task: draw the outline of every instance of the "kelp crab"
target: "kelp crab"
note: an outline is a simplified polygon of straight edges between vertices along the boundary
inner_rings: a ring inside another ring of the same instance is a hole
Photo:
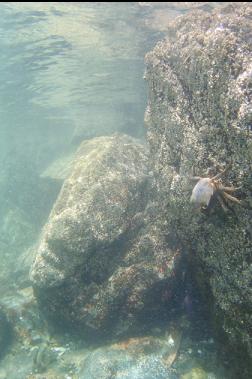
[[[225,213],[228,209],[229,203],[232,202],[237,204],[241,204],[240,200],[230,194],[238,190],[239,189],[232,186],[223,186],[221,178],[230,167],[230,163],[224,170],[212,177],[203,177],[195,176],[191,179],[197,182],[195,186],[192,191],[192,196],[191,194],[190,202],[194,203],[198,209],[204,210],[208,208],[211,200],[213,196],[218,200]]]

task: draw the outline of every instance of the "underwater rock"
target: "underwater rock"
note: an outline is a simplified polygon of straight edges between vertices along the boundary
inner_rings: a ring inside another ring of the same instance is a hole
[[[181,379],[208,379],[209,377],[207,373],[201,368],[199,367],[195,367],[197,368],[194,368],[189,372],[181,376]]]
[[[1,352],[1,347],[8,348],[1,361],[1,366],[6,374],[6,378],[10,379],[23,378],[32,378],[33,374],[47,371],[56,361],[59,354],[51,342],[47,332],[46,326],[40,316],[35,298],[34,299],[32,287],[28,287],[21,290],[13,291],[1,297],[0,302],[0,354]],[[3,346],[1,346],[1,337],[4,335]],[[1,327],[3,327],[3,334],[1,328]]]
[[[49,342],[49,341],[44,340],[40,345],[36,347],[35,352],[33,358],[33,369],[32,367],[33,372],[39,373],[43,373],[48,370],[48,369],[51,365],[57,361],[57,352],[56,352],[50,347]]]
[[[41,331],[43,328],[43,323],[40,318],[36,302],[33,293],[32,287],[28,287],[21,290],[16,291],[1,297],[0,304],[3,309],[5,313],[12,331],[12,336],[15,341],[21,344],[24,349],[31,344],[32,344],[34,336],[38,334],[37,327]]]
[[[166,226],[164,237],[168,242],[176,238],[183,252],[190,256],[191,266],[211,316],[223,342],[223,331],[229,342],[230,349],[242,360],[242,370],[244,377],[249,377],[252,367],[251,332],[252,328],[251,317],[252,302],[251,281],[251,253],[252,247],[250,227],[252,219],[251,208],[251,170],[252,142],[251,125],[252,115],[251,102],[252,98],[251,87],[251,29],[252,6],[248,3],[231,3],[208,14],[198,11],[178,18],[168,26],[169,37],[157,44],[153,51],[146,55],[146,77],[149,88],[149,98],[145,115],[150,153],[150,167],[155,178],[157,191],[153,195],[160,206],[160,218]],[[225,173],[225,186],[241,187],[235,196],[242,202],[231,206],[226,213],[218,202],[208,213],[196,212],[190,203],[190,198],[193,187],[190,177],[195,175],[205,177],[210,168],[215,175],[230,164],[230,170]]]
[[[167,336],[160,338],[150,336],[150,337],[131,338],[109,346],[96,349],[87,356],[83,364],[83,368],[79,374],[79,379],[110,379],[113,375],[113,378],[118,379],[178,379],[177,375],[170,369],[178,350],[181,338],[181,334],[177,331],[171,338]],[[170,339],[172,339],[173,344],[170,343]]]
[[[155,210],[148,206],[146,212],[147,190],[150,179],[147,168],[147,155],[146,148],[133,138],[121,134],[109,137],[99,137],[82,143],[76,155],[71,174],[66,180],[42,233],[36,257],[31,270],[31,280],[41,309],[48,319],[56,325],[68,325],[86,335],[119,335],[144,324],[160,315],[161,309],[165,310],[171,301],[173,284],[176,280],[176,260],[174,251],[165,247],[165,242],[160,234],[156,219]]]

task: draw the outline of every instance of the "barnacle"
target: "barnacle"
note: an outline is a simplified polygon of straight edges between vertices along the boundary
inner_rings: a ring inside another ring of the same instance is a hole
[[[212,196],[216,196],[222,208],[226,211],[228,210],[228,206],[230,202],[236,203],[237,204],[241,204],[241,201],[235,197],[230,195],[238,189],[232,186],[224,186],[222,183],[221,178],[231,165],[228,165],[225,169],[216,175],[212,177],[193,177],[192,179],[198,181],[193,189],[190,201],[194,203],[198,207],[202,209],[208,208]]]

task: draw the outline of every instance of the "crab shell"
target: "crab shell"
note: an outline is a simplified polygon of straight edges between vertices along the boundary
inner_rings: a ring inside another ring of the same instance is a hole
[[[210,178],[201,178],[197,183],[193,189],[190,201],[191,202],[195,203],[195,205],[201,206],[203,205],[207,207],[214,192],[215,187]]]

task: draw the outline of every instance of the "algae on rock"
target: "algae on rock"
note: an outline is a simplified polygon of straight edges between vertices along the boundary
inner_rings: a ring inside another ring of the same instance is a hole
[[[153,51],[146,55],[146,77],[149,87],[149,101],[145,116],[150,150],[150,164],[154,174],[158,190],[157,199],[164,205],[161,218],[167,226],[166,236],[168,241],[176,237],[185,253],[189,254],[199,283],[203,291],[210,288],[215,312],[213,316],[224,331],[233,350],[251,362],[252,297],[251,278],[252,271],[251,260],[251,217],[251,163],[252,145],[251,124],[252,118],[251,97],[251,44],[252,30],[251,26],[252,8],[249,3],[232,3],[207,15],[199,11],[178,18],[170,25],[168,38],[157,44]],[[236,205],[226,214],[217,203],[209,214],[195,213],[189,202],[192,186],[189,179],[193,172],[203,177],[210,167],[214,173],[225,167],[230,163],[232,168],[226,173],[225,183],[241,188],[238,194],[243,206]],[[208,292],[204,298],[209,302]]]
[[[117,135],[109,137],[99,137],[82,143],[73,162],[71,175],[67,178],[42,233],[34,264],[31,270],[31,279],[41,308],[50,320],[56,325],[66,323],[75,329],[79,327],[82,332],[92,336],[97,335],[123,335],[129,330],[146,327],[141,319],[152,320],[159,315],[160,310],[165,310],[172,297],[161,299],[164,291],[172,291],[177,278],[174,274],[176,267],[175,251],[166,247],[156,220],[158,219],[154,205],[146,208],[150,178],[148,173],[146,148],[133,138],[123,135]]]

